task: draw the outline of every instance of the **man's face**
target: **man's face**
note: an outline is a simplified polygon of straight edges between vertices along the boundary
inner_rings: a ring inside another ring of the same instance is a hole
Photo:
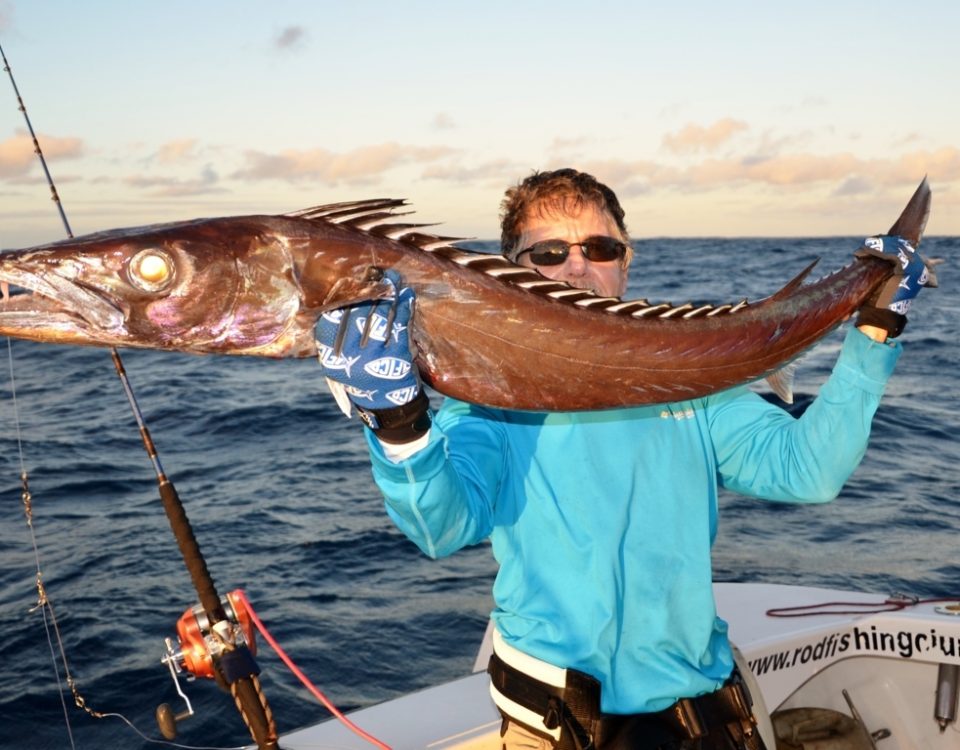
[[[626,291],[628,262],[626,258],[600,262],[589,261],[584,257],[581,246],[572,246],[565,261],[561,264],[539,266],[533,263],[529,253],[521,253],[517,259],[518,263],[535,269],[545,277],[565,282],[574,287],[593,291],[600,296],[619,297]],[[544,240],[558,239],[573,243],[595,236],[605,236],[623,239],[614,219],[608,213],[588,204],[575,216],[560,213],[554,214],[546,212],[544,216],[534,211],[523,223],[519,246],[522,250]]]

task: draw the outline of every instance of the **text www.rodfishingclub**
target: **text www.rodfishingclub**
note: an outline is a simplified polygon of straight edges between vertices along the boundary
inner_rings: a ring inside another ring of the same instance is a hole
[[[960,640],[956,636],[940,634],[934,629],[925,632],[887,631],[872,625],[868,630],[855,627],[850,631],[832,633],[814,642],[754,659],[748,662],[754,674],[759,675],[791,668],[848,653],[872,653],[891,654],[907,659],[922,655],[935,658],[940,657],[955,659],[960,652]]]

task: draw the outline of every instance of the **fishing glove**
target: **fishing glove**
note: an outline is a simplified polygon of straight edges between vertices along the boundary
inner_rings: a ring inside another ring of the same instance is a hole
[[[889,338],[895,337],[901,334],[907,322],[906,313],[923,286],[937,287],[936,275],[931,264],[924,260],[907,239],[898,236],[884,235],[865,239],[864,246],[854,254],[858,257],[875,256],[891,262],[895,269],[895,274],[881,286],[859,311],[856,325],[871,325],[887,330]]]
[[[383,280],[393,292],[388,297],[328,311],[320,316],[315,329],[319,359],[338,405],[349,417],[352,403],[362,421],[385,443],[404,443],[417,439],[430,430],[429,401],[421,386],[417,369],[413,363],[408,328],[414,304],[414,291],[409,287],[402,286],[399,274],[388,269]]]

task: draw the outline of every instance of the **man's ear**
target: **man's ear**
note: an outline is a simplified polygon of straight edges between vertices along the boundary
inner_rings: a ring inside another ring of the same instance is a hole
[[[623,274],[622,275],[619,292],[616,296],[622,298],[626,292],[628,284],[628,279],[629,265],[624,258]]]

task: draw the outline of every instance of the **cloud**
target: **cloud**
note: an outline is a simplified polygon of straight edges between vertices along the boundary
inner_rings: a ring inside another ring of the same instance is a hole
[[[830,180],[834,181],[842,179],[860,170],[861,162],[850,154],[836,154],[824,156],[805,153],[772,156],[768,158],[708,159],[683,171],[680,182],[692,187],[716,187],[722,184],[734,182],[757,182],[778,185],[795,185]]]
[[[28,186],[39,185],[48,186],[48,181],[45,175],[41,171],[37,174],[29,174],[21,176],[13,176],[4,178],[0,176],[3,181],[10,185],[21,185]],[[84,175],[76,174],[68,174],[58,171],[55,180],[55,185],[60,186],[70,183],[84,183],[88,182]]]
[[[669,151],[676,153],[685,153],[703,151],[713,151],[729,140],[738,132],[748,129],[747,123],[729,118],[724,118],[706,127],[690,123],[678,131],[666,134],[663,138],[663,146]]]
[[[157,197],[176,197],[214,194],[228,192],[220,184],[220,178],[212,166],[206,165],[197,178],[189,179],[159,176],[155,177],[139,175],[123,179],[124,184],[130,187],[146,191],[149,195]]]
[[[893,172],[894,179],[908,179],[918,178],[923,174],[928,175],[931,181],[951,181],[960,180],[960,149],[953,147],[946,147],[933,151],[918,151],[902,155],[895,162],[896,166]]]
[[[300,46],[306,38],[306,30],[301,26],[287,26],[274,38],[274,48],[284,51],[294,49]]]
[[[921,150],[888,158],[862,158],[846,152],[823,154],[804,152],[765,155],[759,154],[725,158],[706,158],[687,166],[679,167],[663,162],[645,160],[625,161],[618,160],[592,161],[576,165],[626,194],[646,192],[651,188],[671,188],[683,191],[707,191],[752,184],[792,187],[832,186],[834,195],[854,195],[886,187],[915,184],[926,174],[933,183],[947,183],[960,180],[960,150],[952,146],[934,150]]]
[[[34,149],[33,141],[25,130],[18,129],[15,136],[0,142],[0,178],[19,177],[27,174],[38,162]],[[45,158],[49,161],[60,159],[78,158],[84,154],[83,141],[78,138],[58,138],[51,136],[39,135],[38,139]]]
[[[951,182],[960,179],[960,150],[952,146],[932,151],[917,151],[890,158],[864,159],[849,153],[819,154],[805,153],[784,154],[756,160],[708,160],[684,171],[682,180],[688,185],[698,187],[715,187],[736,182],[751,182],[787,186],[801,186],[819,183],[839,183],[838,190],[862,189],[864,184],[882,187],[916,183],[926,174],[933,181]]]
[[[922,140],[921,134],[915,131],[905,135],[892,143],[893,147],[896,148],[908,145],[912,143],[916,143]]]
[[[594,139],[584,136],[566,138],[558,137],[554,138],[552,142],[547,146],[547,150],[551,152],[556,152],[568,149],[575,149],[590,144]]]
[[[826,188],[832,195],[853,195],[888,187],[915,184],[926,174],[934,182],[946,183],[960,180],[960,148],[947,147],[872,158],[845,151],[820,153],[810,147],[810,134],[776,138],[769,134],[758,134],[751,151],[731,155],[652,159],[626,160],[616,158],[572,161],[562,153],[564,147],[575,145],[580,141],[554,141],[548,149],[546,162],[535,165],[539,168],[575,167],[593,174],[626,195],[644,193],[654,189],[671,189],[683,192],[698,192],[757,185],[791,188]],[[502,187],[529,170],[530,165],[511,157],[495,158],[472,164],[461,161],[458,150],[442,146],[423,147],[387,142],[338,153],[324,149],[290,150],[275,152],[246,151],[242,166],[229,177],[248,181],[279,180],[295,183],[311,180],[332,184],[368,184],[391,170],[408,165],[422,165],[421,178],[451,183]],[[698,138],[682,139],[686,142],[720,142],[723,133],[735,134],[746,127],[731,120],[727,126],[704,129]],[[169,144],[171,153],[190,153],[190,143],[179,141],[180,151]]]
[[[190,160],[196,156],[195,150],[198,140],[190,138],[171,141],[161,145],[156,154],[156,160],[161,164],[167,165]]]
[[[505,187],[509,181],[517,179],[522,169],[517,163],[508,159],[496,159],[471,167],[454,164],[438,165],[426,168],[422,175],[426,179],[433,179],[461,183],[471,183],[489,185],[494,185],[499,188]]]
[[[547,166],[552,169],[571,166],[594,175],[602,182],[613,187],[619,196],[625,198],[650,193],[655,187],[668,187],[678,184],[680,172],[677,168],[664,164],[648,160],[623,161],[616,159],[592,160],[571,164],[565,161],[554,161]]]
[[[675,184],[678,180],[679,171],[675,168],[657,162],[646,160],[623,161],[619,160],[593,160],[574,166],[595,176],[602,182],[612,185],[627,185],[633,183],[636,190],[638,181],[645,184],[668,185]],[[557,163],[551,164],[551,168],[558,168],[565,165]]]
[[[333,185],[340,182],[353,183],[367,182],[393,168],[406,164],[431,162],[451,155],[455,150],[441,146],[425,147],[409,146],[390,142],[355,149],[344,153],[336,153],[323,149],[301,150],[288,150],[278,153],[267,153],[251,150],[244,153],[245,166],[232,174],[233,178],[245,180],[258,180],[275,179],[293,182],[308,180],[321,180]]]
[[[449,130],[454,129],[457,127],[452,117],[448,113],[440,112],[434,116],[432,123],[432,128],[439,130]]]
[[[876,185],[870,181],[859,176],[853,175],[844,180],[833,192],[833,195],[838,197],[862,195],[874,192]]]

